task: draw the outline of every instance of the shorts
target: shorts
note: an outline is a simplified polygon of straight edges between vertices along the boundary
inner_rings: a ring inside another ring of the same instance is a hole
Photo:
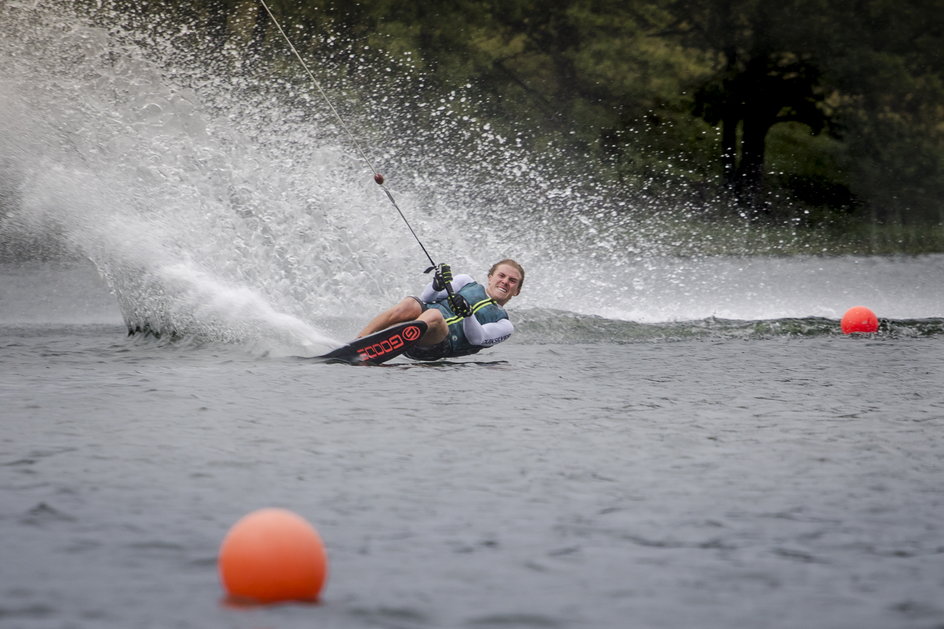
[[[431,346],[414,346],[407,350],[404,355],[411,359],[423,361],[433,361],[443,359],[450,355],[449,339],[448,338],[435,345]]]
[[[448,356],[450,351],[449,335],[445,339],[436,345],[428,346],[414,346],[407,350],[404,355],[411,359],[423,361],[430,361],[439,360]],[[420,299],[414,296],[409,296],[413,299],[420,305],[423,312],[429,309],[429,305],[425,303]]]

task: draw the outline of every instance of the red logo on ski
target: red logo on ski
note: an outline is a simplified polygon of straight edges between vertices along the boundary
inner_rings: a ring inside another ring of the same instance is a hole
[[[404,341],[400,334],[396,334],[374,344],[367,346],[358,350],[358,354],[361,356],[362,360],[369,360],[374,359],[397,350],[404,346]]]

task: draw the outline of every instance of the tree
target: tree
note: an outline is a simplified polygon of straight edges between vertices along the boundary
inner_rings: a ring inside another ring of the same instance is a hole
[[[833,129],[847,149],[847,158],[842,167],[847,172],[851,187],[860,197],[867,199],[872,220],[902,223],[944,223],[944,104],[944,3],[940,0],[913,0],[903,3],[892,0],[859,0],[831,7],[831,20],[844,26],[834,31],[830,44],[823,52],[826,78],[838,92],[841,105]]]
[[[676,0],[668,3],[676,21],[665,35],[678,38],[690,46],[712,52],[717,60],[714,75],[697,90],[694,113],[721,129],[720,161],[724,185],[742,205],[757,211],[761,204],[766,139],[772,127],[781,122],[802,122],[813,135],[825,130],[843,143],[846,158],[828,173],[870,205],[875,216],[888,216],[896,205],[912,213],[941,216],[939,198],[943,190],[944,134],[940,104],[944,98],[940,50],[944,49],[944,6],[940,0],[915,0],[904,4],[890,0],[859,0],[855,2],[833,2],[829,0],[781,0],[775,4],[756,0]]]
[[[724,188],[741,206],[755,211],[763,206],[761,200],[767,135],[774,125],[785,122],[798,122],[808,126],[813,134],[821,132],[828,122],[831,114],[813,46],[817,32],[798,25],[811,3],[803,0],[782,0],[775,4],[752,0],[679,0],[670,4],[677,21],[665,33],[671,36],[680,36],[688,45],[712,51],[716,59],[716,70],[696,91],[694,113],[712,125],[721,127],[720,161]],[[803,26],[811,25],[807,18]]]

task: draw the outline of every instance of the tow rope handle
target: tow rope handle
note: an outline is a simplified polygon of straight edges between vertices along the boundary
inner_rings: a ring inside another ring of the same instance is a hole
[[[453,302],[456,295],[451,285],[451,282],[445,282],[445,289],[447,293],[450,305],[454,310],[455,308]],[[434,265],[427,268],[424,272],[425,275],[441,266],[439,265]],[[469,307],[470,312],[466,315],[462,315],[459,313],[455,314],[465,317],[466,316],[471,316],[471,307]]]
[[[445,282],[445,289],[449,298],[453,297],[454,293],[453,288],[452,290],[451,282]],[[424,270],[424,274],[427,274],[439,268],[442,264],[435,264],[431,266]]]

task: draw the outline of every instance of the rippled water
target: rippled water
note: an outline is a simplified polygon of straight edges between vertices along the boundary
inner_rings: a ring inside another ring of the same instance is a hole
[[[59,322],[53,297],[31,322],[0,324],[1,503],[0,621],[8,627],[628,627],[934,627],[944,623],[940,593],[944,578],[944,494],[939,487],[944,465],[944,340],[939,319],[920,320],[932,333],[846,337],[834,332],[703,334],[705,323],[689,324],[690,334],[651,336],[627,332],[622,342],[541,340],[525,322],[560,331],[572,328],[573,316],[521,311],[521,335],[473,360],[421,365],[402,359],[380,368],[317,364],[294,357],[262,356],[243,346],[129,338],[106,293],[85,289],[85,324]],[[242,515],[265,506],[287,507],[309,519],[325,539],[332,570],[320,604],[237,610],[224,605],[216,573],[216,551],[227,529]],[[634,324],[595,319],[602,336]]]

